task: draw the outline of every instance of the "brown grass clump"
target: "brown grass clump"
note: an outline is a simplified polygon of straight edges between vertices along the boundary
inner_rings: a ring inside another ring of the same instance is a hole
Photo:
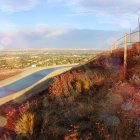
[[[15,128],[16,133],[23,136],[29,137],[33,135],[34,133],[35,119],[35,114],[31,113],[26,113],[21,116],[20,120],[18,120],[16,125]]]
[[[78,82],[77,80],[75,84],[76,90],[78,93],[84,92],[87,92],[89,90],[90,86],[90,85],[88,81],[89,80],[78,80]]]
[[[131,79],[130,78],[130,83],[131,83],[136,86],[140,86],[140,75],[133,75]]]
[[[97,75],[95,72],[93,75],[93,77],[92,84],[95,85],[100,85],[101,83],[104,79],[105,78],[101,75]]]
[[[81,93],[82,91],[82,81],[80,80],[76,82],[75,85],[77,92]]]

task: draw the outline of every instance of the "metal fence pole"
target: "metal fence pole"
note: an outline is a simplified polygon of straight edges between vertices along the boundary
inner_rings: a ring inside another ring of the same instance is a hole
[[[124,37],[124,78],[126,76],[126,72],[127,64],[127,34],[125,34]]]
[[[112,46],[110,49],[111,55],[112,53]]]
[[[130,29],[130,44],[131,42],[131,27]]]
[[[138,17],[138,22],[139,34],[139,42],[140,40],[140,19]]]
[[[116,40],[114,43],[114,49],[116,49]]]

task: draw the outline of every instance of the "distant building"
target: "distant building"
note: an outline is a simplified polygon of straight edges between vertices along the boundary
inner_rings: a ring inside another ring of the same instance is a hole
[[[32,68],[35,68],[37,66],[34,64],[33,63]]]

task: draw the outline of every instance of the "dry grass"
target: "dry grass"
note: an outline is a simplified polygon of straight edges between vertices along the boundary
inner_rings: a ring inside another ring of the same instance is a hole
[[[18,70],[0,70],[0,81],[3,80],[4,80],[11,77],[21,73],[22,72],[24,71],[20,69]]]
[[[133,54],[138,57],[133,58],[133,56],[128,59],[129,64],[127,68],[127,74],[129,77],[122,77],[123,59],[123,50],[115,50],[112,54],[104,53],[98,56],[96,60],[90,62],[84,66],[78,67],[69,71],[58,76],[53,80],[49,89],[41,94],[41,104],[36,106],[38,107],[34,110],[37,119],[35,124],[35,128],[38,127],[38,131],[34,135],[34,139],[60,140],[64,139],[75,140],[94,140],[92,139],[101,140],[140,140],[139,117],[140,113],[139,109],[140,93],[139,85],[140,86],[138,74],[139,70],[135,69],[136,73],[130,74],[132,67],[135,68],[139,67],[139,60],[140,58],[137,49],[133,50],[135,47],[129,50],[129,55]],[[28,136],[30,140],[35,129],[30,132],[26,130],[26,133],[31,134]]]
[[[130,83],[136,86],[140,86],[140,75],[133,75],[131,79],[130,78]]]
[[[35,122],[36,121],[35,118],[35,114],[31,113],[26,113],[22,115],[20,119],[21,120],[18,120],[16,125],[15,126],[15,132],[20,135],[30,137],[32,136],[34,132],[34,128]]]

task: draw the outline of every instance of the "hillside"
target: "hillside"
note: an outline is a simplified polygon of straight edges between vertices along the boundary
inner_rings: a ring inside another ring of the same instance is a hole
[[[114,50],[112,53],[106,52],[100,54],[94,59],[82,65],[76,67],[71,70],[51,79],[49,88],[21,104],[8,105],[4,106],[0,113],[7,118],[5,125],[0,132],[1,139],[10,140],[23,140],[27,139],[38,140],[107,140],[140,140],[140,68],[140,43],[137,43],[127,50],[128,54],[126,76],[124,76],[123,65],[123,50],[121,49]]]

